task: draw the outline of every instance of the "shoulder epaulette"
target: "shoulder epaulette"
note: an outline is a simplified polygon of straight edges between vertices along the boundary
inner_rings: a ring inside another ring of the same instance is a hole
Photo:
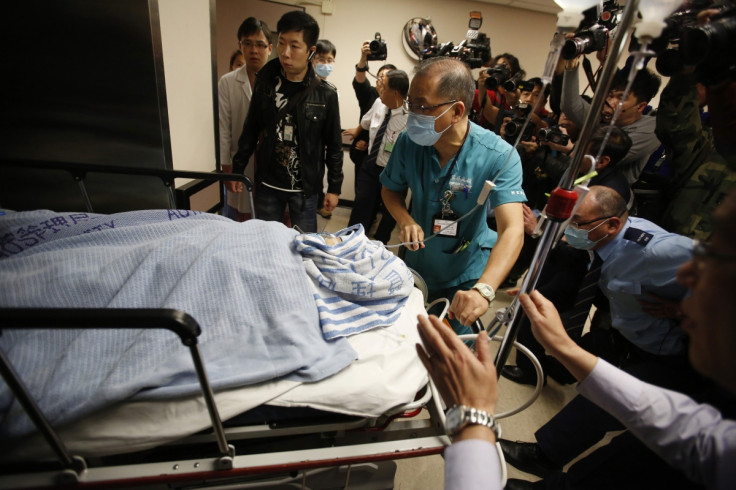
[[[652,234],[635,228],[629,227],[624,235],[624,239],[634,242],[642,246],[646,246],[652,238],[653,236]]]

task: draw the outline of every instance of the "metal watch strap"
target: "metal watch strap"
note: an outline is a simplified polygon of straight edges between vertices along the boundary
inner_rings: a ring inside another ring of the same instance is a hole
[[[463,405],[461,405],[457,408],[462,412],[463,417],[462,418],[463,422],[458,429],[458,431],[467,426],[468,425],[482,425],[490,428],[494,432],[497,442],[501,437],[501,429],[494,416],[486,411]]]

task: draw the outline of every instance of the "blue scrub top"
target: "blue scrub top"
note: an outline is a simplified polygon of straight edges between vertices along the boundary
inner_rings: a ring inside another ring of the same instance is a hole
[[[455,197],[451,203],[452,210],[460,217],[473,208],[486,180],[490,180],[497,185],[488,197],[492,208],[511,202],[525,202],[526,198],[522,186],[522,168],[518,153],[507,143],[495,134],[471,122],[470,130],[453,166],[453,159],[441,169],[435,148],[431,146],[421,146],[414,143],[405,132],[400,135],[394,147],[387,165],[380,177],[381,184],[390,190],[402,192],[408,188],[412,194],[411,216],[422,228],[427,239],[432,233],[433,217],[442,210],[441,200],[446,189],[453,189]],[[457,238],[438,236],[427,242],[425,248],[417,251],[407,250],[405,262],[423,277],[430,291],[456,286],[466,281],[478,279],[485,268],[490,252],[496,241],[498,235],[486,225],[486,206],[482,206],[460,223]],[[461,239],[469,240],[470,244],[465,250],[457,254],[449,253]]]

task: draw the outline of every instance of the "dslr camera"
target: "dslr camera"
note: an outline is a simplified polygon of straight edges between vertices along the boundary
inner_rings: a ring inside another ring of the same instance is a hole
[[[432,57],[443,56],[454,57],[468,65],[469,68],[479,68],[491,58],[490,39],[485,33],[479,32],[479,29],[482,24],[482,16],[480,12],[474,11],[470,12],[469,29],[466,34],[466,38],[457,45],[450,42],[430,46],[423,51],[420,57],[424,59]]]
[[[537,142],[549,142],[563,146],[567,145],[570,139],[569,135],[565,134],[557,127],[540,128],[537,134]]]
[[[581,29],[576,32],[574,37],[566,41],[563,46],[560,54],[563,59],[570,60],[580,55],[589,54],[605,48],[610,32],[616,27],[619,15],[622,9],[614,0],[609,0],[605,2],[600,14],[595,22],[591,25]]]
[[[369,61],[373,61],[386,60],[387,56],[387,46],[385,41],[381,39],[381,34],[376,31],[374,40],[370,41],[369,45],[370,53],[365,57]]]

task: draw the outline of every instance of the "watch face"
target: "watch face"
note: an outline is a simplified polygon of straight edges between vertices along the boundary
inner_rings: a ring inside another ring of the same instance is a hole
[[[481,286],[480,289],[483,295],[488,296],[489,296],[492,294],[492,290],[487,286]]]
[[[446,428],[448,433],[452,434],[458,430],[460,426],[461,422],[461,412],[459,407],[453,407],[447,412],[446,417]]]

